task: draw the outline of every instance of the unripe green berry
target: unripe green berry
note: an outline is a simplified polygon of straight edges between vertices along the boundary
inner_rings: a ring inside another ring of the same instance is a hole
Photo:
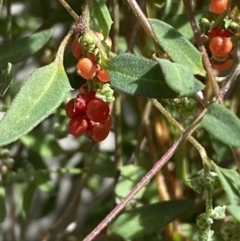
[[[202,17],[199,22],[200,27],[202,31],[202,32],[206,32],[206,31],[210,30],[211,25],[209,20],[207,18],[203,17]]]
[[[83,34],[80,38],[80,43],[84,51],[90,52],[94,51],[94,50],[96,47],[96,43],[97,41],[95,36],[89,32],[87,32]]]
[[[1,149],[0,152],[0,158],[5,159],[9,157],[9,155],[10,151],[8,149],[4,148],[5,149]]]
[[[212,218],[206,217],[208,216],[204,213],[203,213],[199,215],[196,220],[196,223],[200,230],[204,230],[210,227],[213,222]]]
[[[10,158],[6,158],[8,159],[5,159],[3,163],[10,169],[13,167],[14,163],[14,159]]]
[[[234,34],[238,33],[240,28],[238,23],[234,22],[231,22],[228,27]]]

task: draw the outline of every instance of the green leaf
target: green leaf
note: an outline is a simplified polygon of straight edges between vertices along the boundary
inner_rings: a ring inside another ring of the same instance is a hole
[[[0,222],[3,222],[6,216],[6,212],[5,197],[5,191],[4,187],[0,185]]]
[[[240,182],[239,175],[236,171],[236,170],[231,169],[227,169],[221,168],[216,165],[215,166],[215,171],[217,172],[219,180],[220,180],[222,187],[226,193],[228,197],[230,204],[235,205],[240,204]]]
[[[149,19],[150,24],[155,34],[158,41],[158,42],[163,49],[171,58],[174,62],[183,64],[187,66],[193,73],[193,74],[197,74],[203,76],[205,76],[205,71],[202,62],[202,57],[199,51],[184,37],[176,30],[171,26],[166,23],[156,19]]]
[[[172,17],[165,20],[165,22],[169,24],[179,32],[186,38],[189,40],[193,39],[194,36],[193,31],[190,24],[189,19],[186,13],[182,13],[184,14],[178,14]],[[197,24],[198,24],[200,19],[202,18],[204,12],[202,11],[196,11],[198,12],[194,12],[194,17]]]
[[[109,73],[112,87],[132,95],[137,96],[151,98],[177,98],[178,94],[172,91],[168,86],[164,80],[164,77],[160,68],[158,64],[151,60],[142,57],[127,53],[128,54],[122,54],[115,57],[110,60],[110,66]]]
[[[182,64],[176,63],[174,63],[168,60],[164,59],[156,58],[156,59],[160,66],[162,70],[165,80],[170,88],[174,91],[180,94],[180,96],[185,96],[190,95],[196,93],[204,88],[204,85],[199,81],[195,78],[190,69],[186,66]]]
[[[71,88],[66,74],[64,70],[63,65],[56,61],[44,67],[38,69],[34,71],[26,81],[13,101],[9,109],[0,123],[0,146],[8,144],[16,140],[23,135],[30,131],[36,126],[44,119],[48,116],[60,105]]]
[[[62,154],[62,150],[57,142],[55,137],[51,134],[43,133],[42,131],[36,130],[34,130],[28,134],[21,137],[21,142],[29,149],[38,153],[43,157],[51,157],[56,156]]]
[[[232,216],[239,222],[240,222],[240,206],[234,205],[231,205],[227,206],[227,209]]]
[[[14,75],[12,67],[12,64],[10,63],[7,64],[7,69],[3,70],[2,74],[0,74],[0,96],[4,96],[7,90],[11,84],[13,79]]]
[[[236,115],[235,115],[229,110],[223,106],[220,105],[216,103],[212,103],[208,108],[208,111],[204,116],[201,122],[201,126],[212,135],[217,139],[225,144],[237,147],[240,147],[240,122]]]
[[[146,234],[156,231],[161,228],[165,226],[181,215],[189,209],[193,205],[193,201],[189,200],[174,200],[172,201],[162,202],[144,206],[140,207],[124,212],[117,217],[110,225],[110,230],[117,234],[125,239],[133,239]]]
[[[130,165],[125,166],[121,167],[120,171],[121,173],[119,178],[115,189],[116,197],[116,201],[117,203],[121,202],[122,199],[126,197],[129,193],[143,177],[146,173],[146,170],[138,166]],[[146,188],[147,187],[143,187],[135,196],[132,200],[133,201],[137,200],[135,199],[140,199],[143,195]]]
[[[93,23],[93,27],[97,30],[103,33],[104,38],[106,39],[109,34],[111,26],[113,22],[111,18],[110,14],[104,0],[94,0],[92,4],[91,15],[91,19]]]
[[[23,38],[9,44],[0,46],[0,69],[2,68],[6,68],[6,67],[8,63],[9,62],[13,64],[23,61],[26,58],[32,55],[39,50],[46,44],[49,39],[51,35],[52,30],[47,30],[40,32],[32,35],[28,37]]]

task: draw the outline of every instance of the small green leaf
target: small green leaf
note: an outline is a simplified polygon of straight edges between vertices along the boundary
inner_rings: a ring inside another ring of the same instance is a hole
[[[5,196],[5,191],[4,187],[0,185],[0,222],[3,222],[6,216],[6,211]]]
[[[48,134],[38,130],[34,130],[28,134],[21,137],[21,141],[27,148],[39,153],[42,157],[51,157],[56,156],[62,154],[62,150],[57,142],[55,137],[51,134]]]
[[[62,102],[71,88],[66,74],[62,65],[59,62],[55,61],[52,63],[44,67],[38,69],[34,71],[26,81],[13,101],[9,109],[0,123],[0,146],[8,144],[16,140],[23,135],[30,131],[44,119],[52,113]]]
[[[227,169],[221,168],[216,165],[215,166],[215,171],[217,172],[219,180],[220,180],[222,187],[226,193],[228,197],[230,204],[235,205],[240,204],[240,182],[239,175],[236,171],[236,170],[231,169]]]
[[[164,77],[160,68],[158,64],[151,60],[128,53],[119,55],[111,59],[109,73],[112,87],[132,95],[137,96],[149,98],[177,98],[178,94],[172,91],[165,82]]]
[[[201,126],[212,135],[217,139],[225,144],[237,147],[240,147],[240,122],[236,115],[234,115],[231,111],[224,107],[216,103],[212,103],[208,108],[208,111],[204,116],[201,122]]]
[[[106,39],[109,34],[110,29],[113,22],[111,18],[110,14],[104,0],[94,0],[92,4],[91,19],[93,23],[94,28],[99,31],[103,33],[104,38]]]
[[[125,239],[133,239],[141,236],[147,234],[151,233],[165,226],[181,215],[185,212],[192,206],[194,202],[190,200],[174,200],[172,201],[162,202],[144,206],[140,207],[124,212],[117,217],[110,225],[110,230],[117,234]]]
[[[234,205],[231,205],[227,206],[227,209],[232,216],[239,222],[240,222],[240,206]]]
[[[121,173],[119,178],[115,189],[116,197],[116,202],[119,203],[122,199],[126,197],[132,189],[143,177],[146,173],[146,170],[145,170],[138,166],[130,165],[126,165],[128,166],[123,166],[120,170]],[[143,195],[146,188],[147,187],[143,187],[132,200],[140,199]]]
[[[11,84],[13,80],[14,75],[12,67],[12,64],[10,63],[7,64],[7,69],[3,70],[2,74],[0,74],[0,96],[4,96],[7,90]]]
[[[174,63],[168,60],[164,59],[156,58],[156,59],[160,66],[162,70],[165,80],[170,88],[174,91],[180,94],[180,96],[185,96],[190,95],[196,93],[204,88],[204,85],[199,81],[195,78],[190,69],[186,66],[182,64],[176,63]]]
[[[155,34],[158,41],[158,42],[163,49],[171,58],[174,62],[186,65],[193,73],[193,74],[197,74],[203,76],[205,76],[205,71],[202,62],[202,57],[199,51],[184,37],[176,30],[171,26],[166,23],[156,19],[149,19],[150,24]]]
[[[0,46],[0,69],[2,68],[6,68],[8,62],[14,64],[22,61],[26,58],[32,55],[39,50],[46,44],[49,39],[51,35],[52,30],[47,30],[40,32],[32,35],[28,37],[23,38],[9,44]]]

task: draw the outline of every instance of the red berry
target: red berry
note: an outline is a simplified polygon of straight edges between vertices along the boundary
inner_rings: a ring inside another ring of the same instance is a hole
[[[106,120],[108,118],[110,110],[108,104],[102,100],[97,98],[92,100],[87,104],[86,110],[86,114],[88,118],[92,121],[97,122],[102,122]]]
[[[220,14],[222,13],[227,9],[228,5],[228,0],[211,0],[210,5],[209,4],[210,11],[214,12],[212,13]]]
[[[231,39],[227,37],[215,36],[217,37],[214,37],[210,40],[209,47],[212,54],[218,57],[222,57],[227,55],[232,51],[233,47],[233,45]]]
[[[84,116],[86,115],[82,115],[82,116],[75,117],[70,120],[68,124],[68,132],[72,135],[76,137],[78,137],[82,135],[87,131],[88,127],[88,122],[86,117]]]
[[[106,70],[102,68],[103,69],[101,69],[97,72],[97,76],[100,81],[104,82],[108,82],[109,80],[109,76]]]
[[[78,109],[75,108],[75,98],[71,99],[66,105],[65,108],[66,114],[69,118],[73,118],[78,116],[82,114],[82,112]]]
[[[110,129],[110,127],[104,123],[96,123],[92,128],[89,133],[89,137],[94,141],[99,142],[103,141],[108,136]]]
[[[82,57],[83,52],[82,51],[81,45],[79,44],[78,39],[74,39],[71,46],[72,53],[74,57],[78,59]]]
[[[221,71],[225,71],[229,70],[232,67],[233,63],[233,59],[230,55],[230,57],[225,60],[226,61],[220,62],[219,62],[213,59],[211,59],[211,61],[213,68],[221,72]]]
[[[89,79],[93,79],[95,76],[97,72],[96,64],[90,59],[89,59],[85,57],[83,58],[82,58],[78,61],[77,66],[77,71],[79,75],[80,75],[84,78],[88,80]]]

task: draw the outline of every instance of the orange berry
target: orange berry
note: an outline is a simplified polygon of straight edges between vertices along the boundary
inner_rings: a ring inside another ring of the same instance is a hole
[[[222,62],[217,62],[216,60],[212,59],[211,60],[213,68],[219,71],[226,71],[230,69],[232,67],[233,63],[233,59],[234,58],[230,57],[229,58]]]
[[[109,80],[109,76],[106,70],[102,68],[103,69],[101,69],[97,72],[97,76],[100,81],[104,82],[108,82]]]
[[[86,80],[92,79],[96,76],[97,70],[96,65],[92,60],[85,57],[83,58],[82,58],[78,61],[77,66],[77,70],[78,74],[82,76],[83,78],[88,79]]]
[[[228,0],[211,0],[210,5],[209,4],[210,11],[214,12],[212,13],[220,14],[222,13],[227,9],[228,5]]]
[[[209,48],[213,55],[214,55],[218,57],[223,57],[227,55],[231,52],[233,48],[233,44],[230,38],[228,37],[216,36],[211,39],[209,44]]]
[[[79,44],[78,39],[74,39],[71,46],[72,53],[75,58],[80,59],[78,58],[82,57],[83,52],[82,51],[81,45]]]

